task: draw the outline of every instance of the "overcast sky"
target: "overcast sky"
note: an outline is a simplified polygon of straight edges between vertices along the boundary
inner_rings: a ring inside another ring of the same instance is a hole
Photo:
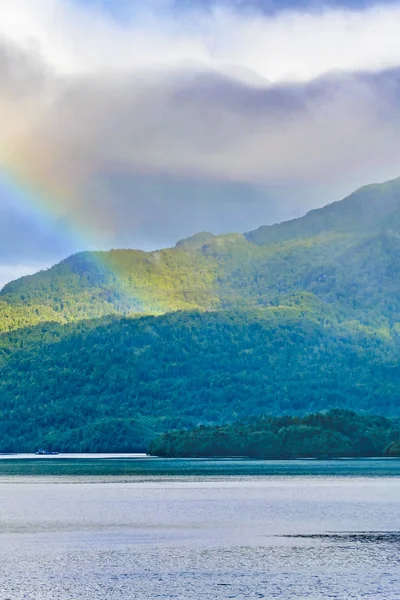
[[[400,176],[400,2],[339,1],[326,3],[289,0],[227,0],[223,2],[176,0],[0,0],[0,283],[51,263],[76,250],[91,248],[134,247],[150,249],[174,244],[178,239],[203,229],[214,232],[243,231],[303,214],[310,209],[342,197],[360,185]]]

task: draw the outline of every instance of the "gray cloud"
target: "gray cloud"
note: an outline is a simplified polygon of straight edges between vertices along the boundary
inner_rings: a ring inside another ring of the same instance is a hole
[[[376,73],[331,74],[303,83],[258,84],[245,83],[250,77],[229,76],[212,69],[186,67],[118,72],[110,71],[64,75],[51,70],[39,52],[26,52],[19,46],[8,41],[0,49],[0,165],[44,198],[44,209],[56,220],[65,220],[90,237],[92,245],[158,247],[201,229],[218,231],[248,230],[261,224],[295,216],[307,209],[331,201],[360,184],[398,175],[400,120],[400,77],[397,69]],[[9,239],[9,257],[22,258],[24,245],[19,252]],[[8,229],[23,235],[25,225],[14,220]],[[53,241],[50,236],[43,247],[50,253]],[[31,243],[31,251],[39,257],[41,250]]]
[[[204,73],[177,73],[148,78],[132,77],[73,81],[46,113],[44,121],[37,121],[33,133],[49,148],[58,148],[63,159],[79,174],[86,176],[106,169],[136,173],[153,173],[243,182],[273,182],[294,179],[326,177],[334,169],[339,177],[348,171],[362,173],[378,162],[394,165],[398,163],[397,147],[399,110],[394,100],[400,89],[397,70],[378,77],[354,75],[327,77],[308,84],[254,88],[219,75]]]

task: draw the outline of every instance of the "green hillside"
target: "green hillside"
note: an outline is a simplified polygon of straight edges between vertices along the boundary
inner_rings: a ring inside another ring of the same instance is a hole
[[[39,445],[71,451],[141,450],[156,432],[173,428],[192,427],[202,423],[222,423],[255,414],[296,412],[300,414],[329,407],[343,407],[375,413],[398,414],[400,387],[400,340],[373,329],[326,324],[311,311],[295,308],[267,309],[254,311],[187,312],[137,318],[109,318],[68,325],[42,325],[0,336],[0,451],[33,449]],[[103,435],[108,429],[113,435]]]
[[[70,257],[52,268],[7,284],[0,294],[0,451],[31,449],[39,445],[68,450],[141,450],[154,435],[173,427],[193,427],[201,423],[221,424],[253,414],[303,413],[337,407],[388,415],[399,415],[400,379],[398,366],[400,339],[400,179],[385,184],[365,187],[343,200],[307,214],[303,218],[243,234],[235,233],[218,236],[203,232],[179,242],[176,247],[149,253],[133,250],[115,250],[108,252],[85,252]]]
[[[69,322],[87,318],[104,316],[109,314],[164,313],[173,310],[188,310],[201,306],[208,310],[214,308],[213,285],[215,274],[210,263],[200,254],[192,254],[179,249],[148,253],[134,250],[114,250],[107,252],[85,252],[74,255],[51,268],[34,275],[21,278],[5,286],[0,294],[0,314],[9,312],[19,314],[20,308],[36,314],[41,321]]]

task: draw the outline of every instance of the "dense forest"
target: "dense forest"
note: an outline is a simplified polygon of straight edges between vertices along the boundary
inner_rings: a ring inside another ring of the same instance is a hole
[[[193,430],[184,430],[165,433],[152,441],[149,447],[149,454],[166,457],[244,457],[270,459],[364,457],[400,456],[400,419],[390,420],[380,416],[360,416],[351,411],[339,410],[332,410],[325,414],[311,414],[304,417],[284,416],[276,417],[266,416],[222,426],[207,427],[203,425]]]
[[[292,414],[299,415],[338,407],[390,416],[399,416],[400,372],[400,179],[385,184],[363,188],[345,199],[297,219],[244,234],[215,235],[203,232],[180,242],[173,248],[148,253],[134,250],[115,250],[108,252],[85,252],[70,257],[52,268],[7,284],[0,293],[0,452],[33,450],[39,446],[68,451],[142,451],[156,435],[171,429],[195,428],[200,425],[220,426],[248,416]]]
[[[372,329],[334,325],[316,319],[312,310],[266,308],[252,311],[182,312],[136,318],[108,318],[64,325],[43,325],[0,335],[0,452],[13,451],[41,446],[69,451],[142,450],[157,432],[209,423],[220,424],[250,415],[293,413],[300,414],[333,406],[397,416],[400,391],[400,341]],[[103,435],[107,431],[114,431],[112,436]]]

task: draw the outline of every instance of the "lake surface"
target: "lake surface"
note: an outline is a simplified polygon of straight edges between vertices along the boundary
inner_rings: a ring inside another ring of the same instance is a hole
[[[328,461],[246,461],[166,460],[134,457],[94,458],[89,456],[78,458],[60,456],[55,458],[1,457],[0,462],[0,600],[63,600],[166,599],[215,600],[233,598],[258,598],[291,600],[366,599],[398,600],[400,596],[400,460]]]

